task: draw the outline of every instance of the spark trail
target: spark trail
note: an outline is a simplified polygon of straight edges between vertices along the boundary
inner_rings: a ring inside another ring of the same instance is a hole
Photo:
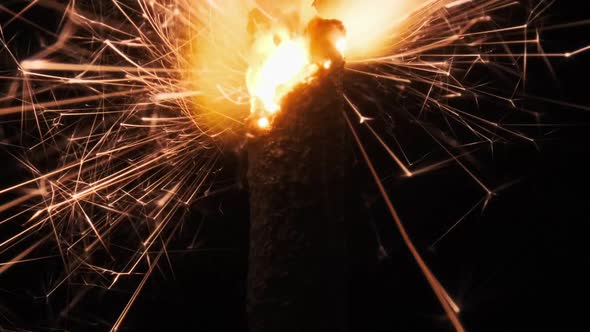
[[[193,203],[219,188],[220,156],[239,138],[257,134],[257,129],[272,130],[272,113],[279,111],[276,103],[295,85],[313,78],[316,67],[307,59],[283,59],[287,54],[307,56],[300,43],[305,25],[316,15],[342,20],[347,32],[346,40],[333,40],[347,59],[345,97],[350,127],[406,242],[458,332],[463,329],[457,317],[459,309],[424,262],[399,219],[374,167],[357,130],[363,130],[379,144],[407,178],[455,164],[482,190],[484,204],[496,193],[466,162],[474,149],[514,140],[535,145],[535,139],[500,120],[511,113],[535,118],[536,114],[518,105],[526,95],[527,65],[532,61],[545,61],[550,67],[551,59],[584,56],[590,46],[556,53],[544,53],[541,39],[543,29],[566,29],[589,22],[564,22],[561,26],[540,28],[541,19],[550,9],[550,1],[538,0],[531,4],[510,0],[316,1],[314,10],[310,1],[190,1],[186,0],[82,1],[63,2],[46,0],[11,7],[0,4],[0,10],[11,18],[0,24],[0,53],[9,67],[0,69],[0,80],[7,86],[0,96],[0,114],[8,127],[11,121],[19,122],[18,132],[3,138],[2,144],[14,155],[14,162],[31,175],[29,179],[0,189],[0,275],[18,264],[49,255],[40,247],[49,246],[62,257],[64,274],[46,294],[77,280],[110,289],[124,277],[139,274],[150,276],[179,227],[179,217]],[[410,144],[401,144],[397,134],[386,129],[400,116],[419,125],[437,157],[425,161],[413,156],[426,154]],[[5,34],[20,20],[54,41],[36,53],[19,58],[14,39],[28,37]],[[28,13],[38,7],[54,13],[61,23],[58,30],[28,19]],[[371,106],[376,98],[393,94],[405,97],[404,105],[374,111]],[[253,25],[271,33],[267,49],[251,49],[263,38],[247,31],[252,12],[258,13]],[[273,73],[299,60],[299,69],[269,88]],[[143,278],[112,329],[120,327],[145,282]],[[503,89],[473,76],[475,71],[490,81],[501,80]],[[494,104],[499,113],[480,111],[479,104]],[[264,112],[253,106],[257,97],[264,102]],[[272,72],[263,68],[276,56]],[[514,13],[521,13],[522,21],[514,24]],[[290,85],[278,96],[277,85]]]

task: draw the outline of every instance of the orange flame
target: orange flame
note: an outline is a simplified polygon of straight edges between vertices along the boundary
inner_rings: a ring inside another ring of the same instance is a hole
[[[255,22],[249,25],[254,36],[250,53],[250,62],[246,77],[247,88],[250,96],[250,112],[259,128],[264,129],[270,128],[273,117],[281,108],[281,100],[298,85],[307,83],[314,79],[319,69],[330,70],[334,55],[325,54],[318,56],[317,44],[318,30],[321,35],[320,42],[320,48],[331,49],[343,56],[346,45],[346,40],[342,34],[334,33],[330,27],[335,21],[329,21],[326,26],[321,25],[322,20],[311,19],[305,28],[289,26],[288,21],[273,25],[264,20],[255,10],[251,16]]]

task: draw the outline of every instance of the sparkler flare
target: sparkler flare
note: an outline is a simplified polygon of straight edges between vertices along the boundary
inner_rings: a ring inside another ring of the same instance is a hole
[[[0,54],[16,70],[0,78],[8,87],[0,96],[0,116],[22,123],[17,134],[5,137],[3,144],[15,155],[15,161],[32,175],[28,180],[0,188],[0,212],[5,216],[0,222],[0,275],[39,254],[39,248],[50,242],[63,261],[64,275],[48,290],[47,297],[71,281],[111,288],[127,276],[145,275],[112,329],[118,329],[182,223],[176,222],[189,205],[222,189],[227,181],[219,178],[221,152],[230,146],[233,138],[251,135],[251,123],[261,130],[272,130],[273,115],[281,109],[281,100],[296,86],[313,80],[319,71],[331,69],[335,60],[331,55],[313,58],[314,43],[305,32],[314,27],[316,17],[341,21],[343,27],[326,32],[319,44],[347,58],[345,97],[348,108],[345,116],[404,240],[457,331],[464,331],[457,315],[459,309],[426,264],[405,229],[357,132],[362,129],[374,137],[406,176],[414,176],[456,163],[482,190],[487,202],[496,191],[474,172],[467,161],[472,146],[516,139],[536,143],[524,132],[502,124],[501,118],[506,113],[532,114],[518,106],[530,61],[579,56],[590,50],[590,46],[561,53],[544,53],[537,22],[550,4],[542,0],[529,8],[513,0],[353,0],[313,1],[201,1],[173,0],[105,1],[89,3],[46,0],[15,9],[0,4],[0,11],[12,16],[0,25]],[[417,122],[442,157],[420,163],[397,138],[383,130],[398,116]],[[54,40],[36,53],[20,59],[6,30],[20,19]],[[64,17],[59,32],[26,19],[26,12],[39,5]],[[376,113],[365,108],[379,92],[404,96],[405,106]],[[512,84],[501,92],[469,74],[485,69],[490,77]],[[502,114],[479,112],[477,106],[462,108],[454,100],[496,103]],[[512,25],[503,16],[523,8],[528,13],[520,24]],[[462,143],[442,133],[461,131]]]
[[[280,110],[281,100],[297,85],[311,81],[320,68],[329,69],[333,56],[342,57],[345,44],[344,29],[340,22],[324,21],[312,18],[306,26],[300,23],[296,23],[300,13],[292,14],[286,13],[281,16],[287,17],[284,22],[272,23],[262,16],[257,8],[251,14],[250,31],[253,36],[250,64],[246,76],[246,82],[251,100],[251,114],[259,119],[258,123],[259,127],[264,128],[269,127],[268,118]],[[322,54],[321,50],[335,48],[341,53],[337,55]],[[314,40],[310,35],[323,36],[320,40]]]

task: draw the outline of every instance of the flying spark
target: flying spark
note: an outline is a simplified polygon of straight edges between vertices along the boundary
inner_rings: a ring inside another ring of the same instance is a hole
[[[16,10],[1,4],[0,9],[12,17],[0,25],[0,53],[17,70],[0,78],[8,86],[0,98],[0,115],[8,121],[19,120],[19,132],[2,140],[31,178],[0,189],[0,212],[6,216],[0,222],[0,256],[0,275],[18,264],[33,260],[44,243],[52,243],[62,259],[64,274],[48,291],[48,296],[72,280],[112,289],[125,276],[145,274],[113,328],[118,330],[157,262],[166,255],[166,247],[180,226],[178,218],[193,202],[208,196],[220,187],[221,154],[239,137],[258,134],[259,130],[272,130],[272,119],[281,108],[281,100],[295,87],[315,79],[318,71],[332,69],[332,58],[313,59],[307,32],[316,16],[342,21],[343,29],[326,32],[326,41],[346,59],[346,117],[359,147],[405,241],[457,331],[464,331],[458,316],[460,309],[425,263],[398,216],[366,149],[360,129],[373,136],[406,177],[413,177],[452,164],[460,166],[488,200],[496,193],[466,162],[475,146],[516,139],[535,145],[535,139],[499,120],[507,112],[536,116],[518,105],[525,92],[528,62],[575,57],[590,51],[590,46],[558,53],[544,53],[539,21],[550,7],[550,1],[538,0],[532,8],[512,0],[360,0],[312,1],[213,1],[161,0],[72,2],[36,1]],[[396,134],[387,131],[395,117],[402,117],[419,125],[442,157],[425,162],[409,156],[410,146],[400,144]],[[53,41],[36,54],[20,59],[13,38],[4,34],[17,20],[25,22]],[[63,18],[58,32],[27,19],[27,12],[40,6]],[[404,104],[376,112],[366,108],[380,94],[404,96]],[[501,114],[480,113],[477,106],[460,107],[456,99],[477,105],[485,101],[499,106]],[[472,72],[485,72],[488,80],[501,79],[507,89],[499,90],[473,77]],[[518,11],[527,12],[516,26],[507,17]],[[462,131],[460,143],[443,133]]]

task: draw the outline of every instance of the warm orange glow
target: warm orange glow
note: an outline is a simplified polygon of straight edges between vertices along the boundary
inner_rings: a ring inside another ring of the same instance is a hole
[[[327,49],[333,48],[343,56],[346,49],[347,40],[341,34],[326,29],[325,34],[318,24],[312,26],[314,17],[318,17],[315,12],[313,16],[302,13],[285,13],[280,21],[271,23],[255,8],[250,14],[253,40],[249,54],[249,66],[246,76],[247,89],[250,96],[250,109],[251,117],[258,120],[258,126],[262,128],[269,127],[272,118],[281,108],[281,101],[295,87],[312,79],[321,67],[328,71],[333,65],[331,56],[322,55],[318,56],[317,52],[323,47]],[[319,30],[320,36],[325,37],[320,42],[312,40]],[[292,24],[293,17],[300,18],[299,24]],[[308,19],[303,19],[304,15]]]
[[[207,33],[197,34],[195,39],[194,68],[201,69],[190,73],[186,81],[191,82],[199,93],[195,97],[199,103],[223,116],[237,117],[249,106],[250,117],[256,125],[257,118],[267,117],[272,124],[272,118],[280,109],[281,100],[296,86],[312,78],[319,69],[329,70],[334,64],[323,58],[317,63],[310,59],[309,46],[305,30],[309,22],[315,17],[341,20],[346,28],[346,39],[339,36],[330,41],[335,49],[349,60],[378,56],[383,49],[387,47],[412,12],[427,4],[431,0],[376,0],[368,4],[362,1],[345,0],[335,1],[319,1],[303,0],[277,0],[270,2],[249,3],[239,0],[216,2],[216,10],[209,12],[205,28]],[[199,10],[200,5],[195,4],[195,10]]]
[[[275,113],[280,110],[280,101],[293,87],[302,82],[303,82],[317,71],[317,66],[310,62],[309,52],[304,38],[299,38],[283,41],[277,45],[274,41],[276,34],[269,33],[256,40],[253,51],[261,56],[262,61],[250,67],[247,74],[247,85],[251,98],[251,112],[254,114],[269,115]],[[282,33],[283,37],[288,37],[288,33]]]
[[[337,36],[330,41],[335,49],[343,56],[360,57],[377,55],[394,36],[396,29],[403,24],[411,11],[419,8],[428,2],[428,0],[378,0],[369,5],[361,1],[343,0],[341,1],[315,1],[317,12],[311,13],[309,4],[305,1],[295,1],[295,5],[287,6],[288,10],[274,18],[280,18],[272,23],[265,22],[265,17],[261,18],[263,27],[256,33],[250,52],[250,58],[246,81],[250,99],[250,112],[254,119],[263,118],[269,119],[280,110],[281,99],[296,86],[309,80],[322,67],[327,70],[333,66],[332,60],[322,60],[317,64],[311,61],[308,42],[303,32],[306,25],[315,15],[328,19],[336,19],[342,21],[347,31],[347,38]],[[290,21],[292,17],[299,17],[299,25],[293,25]]]
[[[578,45],[576,49],[545,52],[539,15],[547,12],[551,1],[531,7],[528,1],[500,0],[165,0],[101,1],[100,10],[77,0],[25,1],[22,10],[14,13],[0,4],[0,10],[12,16],[5,22],[0,18],[0,58],[9,66],[0,75],[0,115],[10,130],[0,135],[8,153],[18,152],[9,168],[30,173],[22,182],[12,178],[8,187],[0,187],[0,275],[22,263],[61,254],[65,272],[48,287],[47,298],[63,286],[83,280],[86,286],[111,289],[123,278],[144,275],[111,330],[117,331],[149,278],[184,224],[176,219],[196,201],[211,197],[212,189],[225,187],[225,179],[218,180],[225,152],[245,146],[240,138],[271,131],[285,96],[294,89],[342,65],[339,54],[347,59],[342,81],[344,106],[341,113],[402,238],[457,331],[464,331],[457,315],[461,310],[427,266],[400,219],[370,155],[378,149],[365,149],[367,137],[374,140],[408,178],[454,165],[478,186],[486,195],[431,245],[432,249],[473,213],[511,183],[490,187],[469,165],[484,143],[506,142],[515,138],[537,146],[538,131],[530,138],[524,128],[534,123],[520,123],[521,115],[529,115],[541,127],[553,128],[554,124],[538,122],[543,112],[532,107],[558,105],[574,110],[589,110],[584,106],[540,96],[529,97],[524,88],[531,60],[540,59],[551,69],[551,59],[574,58],[590,54],[590,45]],[[404,117],[434,146],[425,151],[414,151],[413,133],[399,140],[393,119]],[[1,30],[21,20],[40,32],[29,41],[44,47],[25,50],[13,41],[21,35]],[[57,10],[62,22],[59,29],[30,21],[29,9]],[[580,28],[585,21],[546,25],[550,30]],[[369,119],[362,107],[375,99],[369,114],[379,115]],[[381,99],[397,94],[403,103]],[[502,114],[482,113],[481,109],[498,109]],[[421,115],[433,113],[433,123]],[[13,122],[20,116],[20,133]],[[126,250],[121,250],[119,242],[127,240]],[[339,26],[330,31],[330,18]],[[510,113],[520,113],[516,118],[503,116]],[[456,126],[462,135],[452,135]],[[519,102],[533,97],[534,103]]]
[[[264,129],[268,128],[270,126],[270,122],[269,119],[265,117],[262,117],[258,119],[257,124],[259,128]]]
[[[430,0],[374,0],[370,1],[344,0],[333,1],[325,0],[317,0],[318,13],[321,17],[338,19],[343,22],[347,29],[347,36],[346,41],[337,41],[337,48],[342,52],[346,51],[348,58],[368,57],[377,55],[382,49],[387,47],[389,42],[396,37],[396,33],[412,13],[421,7],[434,2]]]
[[[340,38],[336,41],[335,45],[337,50],[344,56],[345,54],[347,44],[347,40],[344,38]]]

